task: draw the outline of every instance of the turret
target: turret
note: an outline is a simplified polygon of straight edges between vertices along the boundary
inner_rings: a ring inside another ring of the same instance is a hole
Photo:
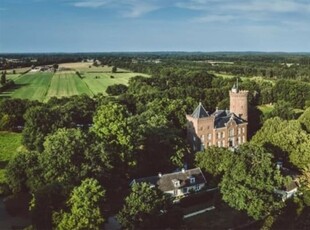
[[[238,85],[238,81],[236,86],[236,84],[234,84],[234,85],[229,93],[230,97],[230,112],[235,114],[245,120],[248,121],[248,98],[247,100],[248,95],[248,91],[240,90],[239,91]]]

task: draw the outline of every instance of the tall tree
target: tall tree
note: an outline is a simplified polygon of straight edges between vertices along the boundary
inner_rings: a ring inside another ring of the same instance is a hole
[[[112,102],[110,102],[105,105],[100,106],[97,110],[93,119],[93,123],[92,130],[106,145],[109,152],[115,156],[115,161],[120,161],[130,165],[133,164],[134,160],[132,153],[133,148],[134,150],[133,134],[132,129],[129,124],[128,121],[129,114],[125,107],[119,104]]]
[[[44,184],[44,180],[42,177],[42,169],[40,166],[38,157],[40,155],[36,152],[23,152],[15,154],[14,158],[10,160],[6,168],[6,176],[9,186],[13,193],[24,192],[29,190],[34,191]]]
[[[88,136],[79,129],[58,129],[54,134],[47,136],[46,140],[44,143],[44,150],[40,156],[40,163],[43,169],[44,177],[47,183],[59,182],[68,185],[76,185],[83,179],[89,176],[100,179],[104,179],[108,178],[109,170],[111,167],[109,157],[101,146],[93,136]]]
[[[137,183],[132,186],[130,195],[126,197],[124,206],[123,206],[122,210],[118,213],[117,218],[123,228],[128,229],[142,229],[155,228],[159,223],[156,222],[161,214],[164,213],[171,203],[170,199],[159,190],[156,188],[151,188],[148,183]]]
[[[300,121],[304,129],[309,133],[310,133],[310,107],[308,108],[307,108],[299,118],[298,120]]]
[[[1,79],[0,78],[0,82],[3,86],[6,82],[6,73],[4,72],[2,72]]]
[[[218,175],[222,175],[229,169],[233,157],[233,153],[229,150],[225,148],[221,148],[213,146],[211,146],[204,150],[204,151],[196,153],[195,161],[197,166],[203,169],[211,174],[215,176]]]
[[[223,200],[227,202],[230,206],[240,210],[245,210],[248,214],[250,216],[257,220],[262,218],[267,215],[276,210],[280,207],[282,202],[276,198],[274,190],[282,186],[282,178],[279,171],[272,162],[272,155],[259,146],[249,144],[245,144],[238,149],[231,165],[224,175],[220,185],[220,190],[223,196]]]
[[[105,191],[102,187],[97,180],[90,178],[83,180],[80,186],[74,188],[69,200],[67,203],[70,208],[70,212],[61,212],[57,214],[55,219],[60,220],[57,224],[57,229],[65,230],[70,229],[75,229],[79,230],[86,229],[98,229],[98,230],[103,228],[104,218],[102,212],[104,199],[105,195]]]

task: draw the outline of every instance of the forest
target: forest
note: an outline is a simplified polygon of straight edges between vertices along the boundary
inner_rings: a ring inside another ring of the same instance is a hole
[[[108,217],[115,216],[124,229],[144,229],[151,228],[192,229],[182,218],[182,210],[172,204],[171,199],[157,189],[153,189],[142,183],[129,188],[131,179],[171,172],[184,167],[200,167],[211,182],[218,186],[220,199],[234,209],[242,211],[262,229],[280,229],[284,226],[299,229],[309,229],[310,211],[310,58],[309,54],[261,53],[133,53],[83,54],[58,54],[48,55],[28,54],[16,55],[10,54],[2,55],[0,68],[4,71],[12,68],[77,61],[92,59],[97,63],[151,75],[131,77],[127,85],[121,84],[109,86],[106,91],[107,96],[99,93],[93,96],[81,95],[60,98],[52,97],[46,102],[16,98],[0,100],[0,131],[21,132],[23,147],[12,154],[12,159],[6,164],[6,182],[1,184],[1,193],[13,197],[21,193],[32,194],[29,206],[31,214],[31,229],[102,229]],[[191,114],[200,101],[210,113],[217,108],[229,109],[229,91],[238,79],[240,89],[249,90],[248,142],[233,152],[224,148],[212,147],[197,153],[192,152],[186,140],[186,114]],[[300,190],[299,195],[285,202],[275,195],[274,189],[283,187],[291,182],[290,178],[281,174],[276,165],[279,161],[299,175]],[[20,62],[9,62],[17,58]]]

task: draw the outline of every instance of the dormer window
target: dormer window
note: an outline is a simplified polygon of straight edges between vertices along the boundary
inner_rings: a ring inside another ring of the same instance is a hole
[[[192,176],[188,179],[190,179],[190,184],[194,184],[195,182],[195,177]]]
[[[176,187],[180,187],[180,181],[176,179],[173,179],[172,182],[175,188]]]

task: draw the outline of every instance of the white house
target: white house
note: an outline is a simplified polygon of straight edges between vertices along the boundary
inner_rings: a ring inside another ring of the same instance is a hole
[[[134,183],[140,183],[144,182],[149,183],[152,187],[156,187],[165,193],[177,198],[188,195],[193,192],[197,192],[203,189],[206,185],[206,180],[200,168],[193,168],[195,169],[184,170],[177,172],[165,174],[160,174],[160,173],[156,176],[135,179],[129,184],[131,185]]]
[[[298,189],[299,186],[297,181],[294,180],[292,181],[287,185],[284,188],[280,189],[276,189],[275,192],[281,197],[282,201],[284,201],[292,197],[297,193]]]

